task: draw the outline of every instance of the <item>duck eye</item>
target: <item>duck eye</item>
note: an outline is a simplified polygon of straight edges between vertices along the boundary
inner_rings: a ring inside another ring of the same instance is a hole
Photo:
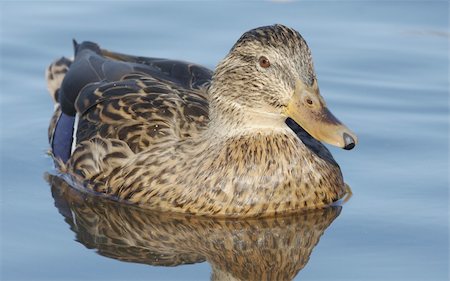
[[[266,68],[268,68],[270,66],[270,62],[269,59],[264,56],[261,56],[259,59],[259,63],[261,67]]]
[[[314,102],[310,99],[307,99],[306,102],[310,105],[314,104],[312,103]]]

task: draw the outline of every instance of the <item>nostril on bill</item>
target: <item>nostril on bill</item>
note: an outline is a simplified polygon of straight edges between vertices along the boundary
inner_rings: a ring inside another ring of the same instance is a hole
[[[349,135],[350,134],[344,133],[343,132],[344,144],[345,144],[344,149],[349,150],[353,149],[355,146],[355,142],[354,138]]]

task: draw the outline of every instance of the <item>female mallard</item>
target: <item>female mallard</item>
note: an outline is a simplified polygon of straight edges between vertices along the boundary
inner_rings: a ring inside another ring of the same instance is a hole
[[[49,134],[53,155],[61,171],[69,175],[88,190],[121,201],[152,209],[215,216],[252,216],[291,212],[304,208],[316,208],[331,204],[345,195],[346,189],[340,169],[320,140],[347,149],[354,148],[357,137],[331,114],[319,92],[309,48],[298,32],[280,24],[253,29],[243,34],[214,72],[200,66],[179,61],[129,56],[107,51],[90,42],[75,45],[75,57],[73,62],[64,58],[52,64],[47,71],[49,88],[57,103]]]

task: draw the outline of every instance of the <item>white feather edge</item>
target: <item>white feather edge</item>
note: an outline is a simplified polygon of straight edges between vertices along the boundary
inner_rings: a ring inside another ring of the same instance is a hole
[[[78,127],[79,117],[78,112],[75,116],[75,119],[73,127],[72,145],[71,148],[71,154],[73,153],[76,147],[76,142],[77,144],[76,137]]]

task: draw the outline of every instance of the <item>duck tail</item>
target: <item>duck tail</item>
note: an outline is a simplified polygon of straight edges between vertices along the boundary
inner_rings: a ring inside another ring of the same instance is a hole
[[[74,55],[75,57],[78,51],[79,45],[79,43],[75,40],[77,39],[72,39],[73,47],[74,51]]]
[[[90,61],[92,55],[97,54],[101,55],[101,51],[98,45],[92,42],[87,41],[80,43],[73,39],[74,56],[72,59],[61,57],[50,64],[46,71],[46,77],[49,92],[55,103],[55,110],[48,131],[49,141],[51,145],[51,154],[55,160],[56,165],[62,170],[64,170],[63,164],[67,162],[75,148],[76,144],[76,135],[78,124],[78,116],[76,115],[75,102],[82,88],[89,83],[98,81],[98,75],[92,64],[95,63]]]
[[[70,133],[73,129],[74,117],[64,115],[61,110],[60,99],[61,98],[60,91],[64,79],[74,59],[70,59],[65,57],[62,57],[52,62],[47,68],[45,74],[48,91],[54,102],[55,108],[48,130],[48,136],[51,147],[50,153],[52,156],[58,169],[62,171],[65,169],[65,163],[70,155],[72,139],[72,134]],[[76,48],[76,42],[74,39],[74,48]]]
[[[47,87],[51,97],[56,104],[59,103],[59,90],[61,86],[63,80],[69,68],[73,61],[73,60],[65,57],[61,57],[50,64],[47,68],[45,74],[46,79],[47,83]]]

